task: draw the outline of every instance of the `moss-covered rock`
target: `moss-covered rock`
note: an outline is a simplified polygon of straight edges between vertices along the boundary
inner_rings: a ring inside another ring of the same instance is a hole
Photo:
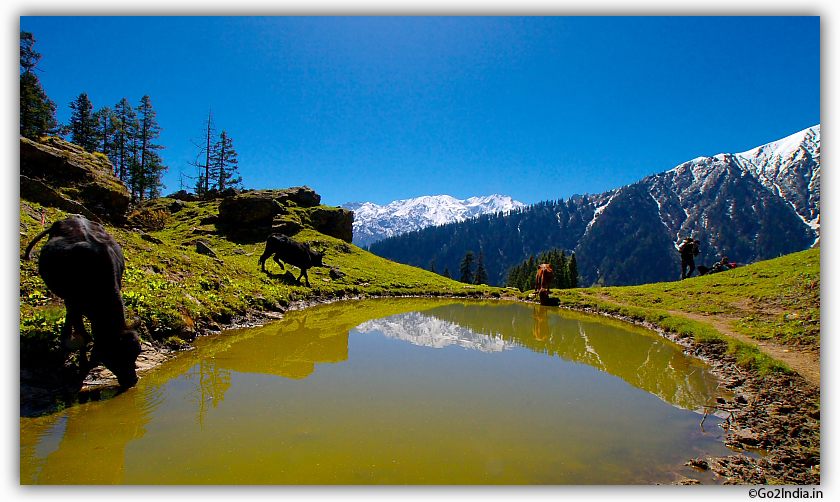
[[[353,230],[354,213],[345,209],[325,206],[320,206],[308,212],[308,222],[314,229],[321,233],[343,240],[348,243],[352,242]]]
[[[37,142],[24,138],[20,138],[20,159],[21,191],[26,190],[26,199],[46,205],[81,214],[117,224],[124,224],[130,201],[130,193],[123,183],[113,175],[113,167],[107,157],[101,154],[92,154],[85,151],[80,147],[56,137],[49,137]],[[69,208],[68,202],[81,205],[81,208]],[[38,189],[43,185],[49,189]]]
[[[281,213],[283,208],[277,198],[276,190],[261,190],[241,194],[223,200],[219,205],[219,217],[225,224],[241,226],[261,226],[270,225],[275,216]]]
[[[310,188],[305,186],[285,189],[255,190],[239,194],[222,200],[218,206],[219,222],[225,228],[241,237],[248,235],[256,235],[258,239],[264,239],[269,233],[281,233],[292,235],[307,227],[322,233],[348,242],[352,241],[353,212],[343,209],[319,205],[321,197]]]

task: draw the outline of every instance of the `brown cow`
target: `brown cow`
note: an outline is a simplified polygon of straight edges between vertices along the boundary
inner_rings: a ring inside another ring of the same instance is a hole
[[[538,293],[541,305],[546,305],[548,302],[548,297],[553,275],[553,271],[550,264],[541,264],[538,268],[536,276],[536,286],[534,291]]]
[[[49,239],[40,252],[38,269],[43,280],[51,292],[65,301],[66,315],[60,338],[62,345],[71,350],[80,349],[80,372],[86,374],[96,362],[101,362],[116,375],[121,387],[126,388],[135,385],[138,379],[134,364],[141,351],[140,341],[135,331],[140,321],[130,326],[126,325],[124,305],[121,293],[121,283],[125,265],[122,249],[101,224],[89,221],[78,214],[54,223],[28,245],[24,258],[28,260],[33,247],[43,237],[49,233]],[[93,340],[90,364],[86,359],[86,345]],[[91,334],[87,334],[82,317],[87,317],[90,322]]]

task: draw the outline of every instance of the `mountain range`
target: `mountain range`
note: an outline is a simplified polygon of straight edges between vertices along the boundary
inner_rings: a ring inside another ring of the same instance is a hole
[[[353,243],[361,247],[366,247],[379,240],[427,227],[462,221],[485,214],[509,211],[526,205],[505,195],[496,194],[482,197],[474,197],[464,200],[460,200],[448,195],[428,196],[395,201],[385,205],[379,205],[369,202],[358,202],[346,203],[340,207],[354,212],[353,233]]]
[[[503,285],[510,267],[546,250],[557,248],[576,255],[581,285],[630,285],[679,279],[679,258],[675,248],[683,238],[691,236],[700,242],[701,253],[695,262],[709,266],[724,256],[741,265],[799,251],[819,244],[820,228],[820,125],[815,126],[742,153],[727,153],[709,157],[699,157],[629,185],[598,194],[584,194],[513,209],[505,213],[484,214],[473,219],[415,230],[370,244],[370,250],[379,256],[427,269],[434,259],[437,272],[447,268],[455,272],[467,251],[483,252],[490,285]]]

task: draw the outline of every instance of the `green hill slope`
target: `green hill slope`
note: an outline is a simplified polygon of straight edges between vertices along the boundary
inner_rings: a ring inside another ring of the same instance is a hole
[[[573,308],[589,309],[651,323],[702,342],[728,341],[731,351],[738,353],[743,366],[754,366],[763,372],[777,369],[788,370],[780,360],[760,351],[755,343],[780,347],[780,354],[803,354],[816,364],[817,380],[819,372],[820,327],[820,247],[757,263],[720,273],[673,282],[664,282],[639,286],[579,289],[571,291],[557,291],[560,303]]]
[[[123,281],[123,293],[128,318],[139,317],[143,322],[140,334],[144,340],[163,342],[176,346],[193,338],[196,334],[231,323],[236,317],[255,311],[282,311],[295,302],[368,295],[412,295],[499,296],[501,289],[463,284],[424,270],[391,262],[343,241],[304,227],[294,238],[326,252],[324,263],[330,267],[309,269],[311,288],[297,284],[298,269],[283,273],[271,259],[266,264],[268,274],[261,271],[258,262],[265,242],[234,242],[201,222],[218,212],[219,201],[202,202],[183,202],[183,207],[175,213],[160,213],[165,225],[159,230],[146,232],[106,225],[108,230],[122,246],[127,266]],[[63,303],[49,292],[37,272],[37,259],[20,264],[21,339],[22,359],[52,351],[63,319]],[[21,224],[20,246],[21,256],[32,238],[53,222],[68,216],[65,211],[21,200],[20,220]],[[214,251],[215,257],[196,252],[196,243],[199,239]],[[173,200],[161,198],[145,209],[155,211]]]

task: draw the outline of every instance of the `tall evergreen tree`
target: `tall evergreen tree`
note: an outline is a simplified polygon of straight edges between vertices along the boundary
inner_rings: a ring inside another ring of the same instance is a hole
[[[55,133],[58,126],[55,116],[56,106],[54,102],[47,97],[35,72],[37,64],[42,55],[35,51],[33,47],[36,41],[31,33],[20,30],[20,135],[27,138],[36,139],[44,135]]]
[[[231,187],[241,187],[242,183],[242,179],[238,172],[238,164],[237,153],[233,148],[232,139],[227,135],[227,131],[223,130],[219,138],[218,142],[214,145],[211,157],[212,166],[212,173],[216,178],[215,187],[221,191]]]
[[[568,276],[569,288],[578,288],[578,271],[577,262],[574,252],[569,260],[568,267]]]
[[[69,104],[72,111],[70,121],[70,141],[92,153],[96,150],[97,144],[97,124],[93,114],[94,107],[86,93],[81,93],[76,99]]]
[[[115,158],[114,160],[115,170],[119,179],[128,185],[131,170],[131,166],[135,157],[134,138],[136,137],[139,126],[136,113],[126,98],[124,98],[114,107],[117,123],[117,128],[114,139]]]
[[[569,275],[568,266],[568,261],[564,251],[561,252],[557,261],[558,265],[559,273],[554,274],[555,279],[556,287],[560,289],[566,289],[570,287]]]
[[[451,273],[448,267],[445,267],[445,269],[442,275],[443,275],[443,277],[451,279]]]
[[[160,136],[161,128],[156,121],[156,112],[152,106],[149,95],[144,95],[138,108],[138,116],[139,128],[137,136],[138,140],[138,150],[139,158],[134,166],[136,170],[132,174],[132,185],[135,191],[133,195],[141,201],[145,195],[152,197],[159,193],[162,186],[161,180],[163,173],[169,169],[163,164],[160,156],[156,151],[165,148],[153,142]]]
[[[33,48],[36,41],[32,33],[20,30],[20,70],[21,74],[25,72],[33,72],[42,55],[36,51]]]
[[[488,275],[483,262],[484,262],[483,251],[480,251],[474,280],[474,284],[479,285],[487,283]]]
[[[475,254],[471,251],[467,251],[465,256],[460,265],[460,282],[469,284],[473,283],[474,279],[474,273],[473,275],[472,265],[475,260]]]
[[[433,258],[430,263],[430,269],[429,267],[430,272],[435,273],[435,261]]]
[[[97,144],[97,150],[105,154],[111,161],[115,168],[114,176],[117,176],[116,167],[117,152],[116,143],[116,138],[119,125],[118,118],[114,110],[107,106],[94,112],[93,116],[96,123],[95,133]]]

